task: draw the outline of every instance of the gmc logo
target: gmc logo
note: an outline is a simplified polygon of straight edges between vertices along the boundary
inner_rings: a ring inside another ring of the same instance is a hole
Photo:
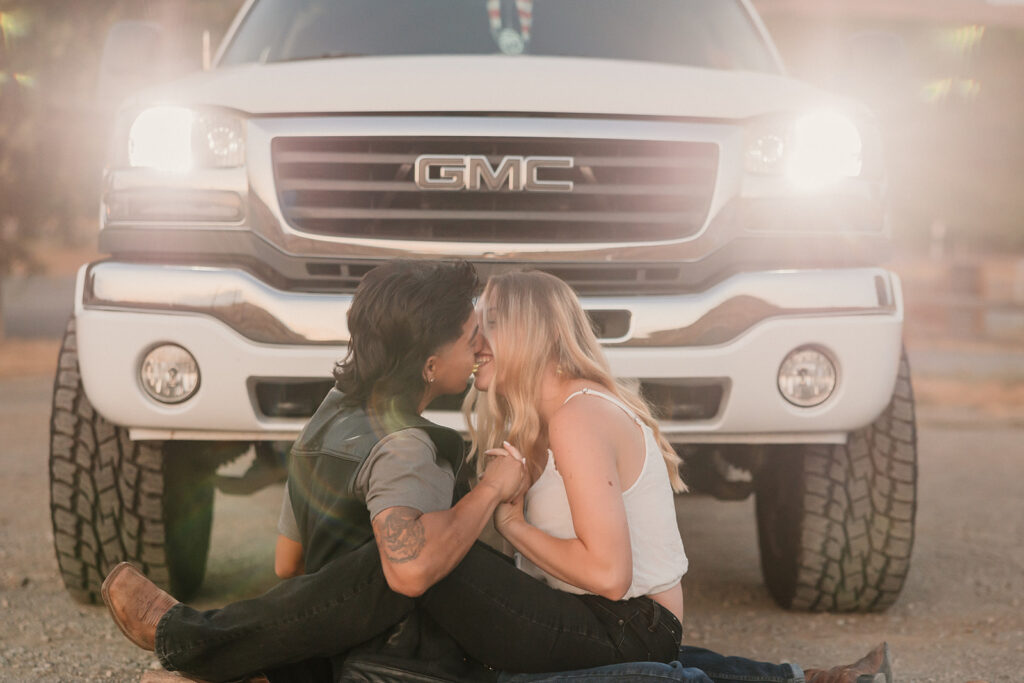
[[[537,175],[541,169],[565,169],[574,167],[574,159],[570,157],[557,157],[537,156],[531,157],[509,156],[503,157],[496,168],[492,167],[485,155],[421,155],[415,159],[414,179],[417,186],[423,190],[478,191],[482,190],[497,191],[506,187],[510,191],[559,192],[571,192],[574,185],[572,181],[540,180]]]

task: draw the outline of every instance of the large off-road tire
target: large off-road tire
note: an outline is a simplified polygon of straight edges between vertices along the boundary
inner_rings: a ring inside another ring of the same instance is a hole
[[[94,410],[83,390],[79,373],[74,317],[69,321],[62,345],[54,387],[50,439],[51,512],[56,554],[62,577],[70,594],[80,602],[97,602],[103,577],[116,563],[127,560],[139,566],[147,576],[182,600],[196,592],[204,577],[212,519],[214,470],[217,463],[202,452],[202,444],[130,441],[127,430],[110,423]]]
[[[794,445],[766,460],[756,479],[756,507],[762,570],[767,585],[775,600],[785,608],[819,611],[861,612],[885,610],[897,599],[907,574],[913,542],[916,505],[917,460],[914,403],[908,364],[904,353],[890,405],[871,425],[851,433],[845,445]]]

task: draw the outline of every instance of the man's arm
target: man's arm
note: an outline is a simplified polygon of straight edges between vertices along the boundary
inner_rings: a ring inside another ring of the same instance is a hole
[[[275,574],[282,579],[298,576],[304,573],[303,545],[284,535],[278,535],[275,551]]]
[[[418,597],[451,571],[464,557],[491,517],[498,504],[515,496],[519,490],[525,475],[525,469],[520,462],[509,456],[497,456],[490,462],[480,483],[450,509],[423,514],[414,508],[397,506],[386,508],[374,517],[373,526],[385,576],[392,590],[410,597]]]
[[[278,525],[279,536],[276,543],[274,569],[277,576],[282,579],[294,577],[304,573],[304,560],[303,547],[300,541],[301,537],[295,517],[291,502],[288,483],[286,481]]]

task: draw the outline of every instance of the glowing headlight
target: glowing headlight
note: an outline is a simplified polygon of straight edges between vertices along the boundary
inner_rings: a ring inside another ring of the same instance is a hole
[[[837,375],[835,366],[830,358],[824,353],[812,347],[802,347],[794,350],[785,357],[778,372],[778,386],[781,393],[786,400],[799,407],[813,407],[821,404],[829,397],[835,388]]]
[[[140,380],[142,386],[149,396],[162,403],[171,404],[183,402],[192,396],[198,388],[200,379],[199,369],[195,359],[185,348],[172,344],[165,344],[155,348],[146,355],[140,368]]]
[[[129,160],[132,166],[151,167],[169,171],[186,171],[193,165],[191,144],[192,126],[194,115],[192,111],[178,107],[156,107],[141,112],[132,124],[129,134]]]
[[[863,146],[861,136],[855,124],[844,115],[830,111],[816,111],[789,122],[777,119],[759,122],[752,125],[748,132],[745,163],[747,171],[755,174],[784,176],[800,189],[812,189],[824,186],[846,177],[855,177],[861,174],[863,163]]]
[[[816,187],[834,182],[844,177],[857,177],[861,172],[863,160],[861,136],[855,124],[843,115],[833,112],[822,111],[806,115],[798,119],[794,127],[792,156],[787,172],[791,180],[800,187]]]
[[[136,117],[129,130],[128,149],[129,162],[132,166],[153,168],[173,172],[184,172],[194,168],[221,168],[242,166],[245,160],[244,134],[242,120],[225,112],[200,112],[178,106],[156,106],[143,111]]]

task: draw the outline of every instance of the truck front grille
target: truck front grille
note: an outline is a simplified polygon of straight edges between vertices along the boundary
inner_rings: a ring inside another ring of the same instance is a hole
[[[273,140],[272,153],[276,185],[282,213],[291,226],[304,232],[334,236],[411,240],[530,243],[630,242],[678,239],[698,233],[707,218],[718,166],[718,147],[715,143],[585,139],[333,137],[327,138],[283,138]],[[414,182],[414,161],[422,154],[484,155],[495,168],[504,156],[573,156],[573,169],[546,169],[546,180],[572,180],[573,191],[543,192],[510,191],[507,187],[488,191],[423,191]]]

